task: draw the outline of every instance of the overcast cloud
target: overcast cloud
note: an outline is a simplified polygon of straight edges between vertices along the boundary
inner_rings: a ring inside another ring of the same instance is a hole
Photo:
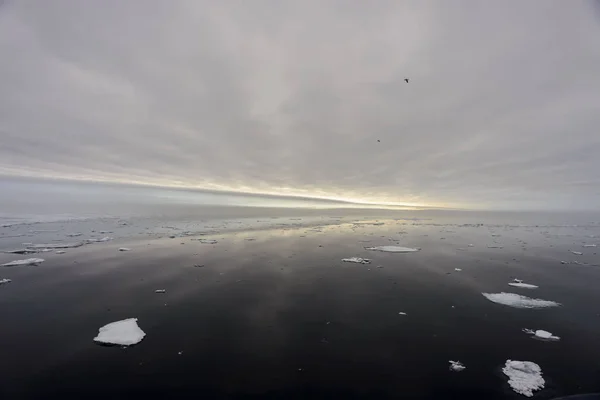
[[[24,1],[4,0],[0,8],[0,174],[136,182],[255,192],[307,195],[371,201],[489,208],[598,208],[600,204],[600,15],[591,1],[350,1],[306,1],[52,0]]]

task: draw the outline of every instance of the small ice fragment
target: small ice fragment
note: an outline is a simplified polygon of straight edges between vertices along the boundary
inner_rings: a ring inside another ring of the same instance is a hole
[[[552,301],[539,299],[535,299],[513,293],[508,293],[502,292],[500,293],[482,293],[482,295],[492,302],[516,308],[529,309],[534,309],[552,307],[560,306],[562,304]]]
[[[0,285],[12,282],[12,280],[10,279],[0,279]]]
[[[216,244],[218,243],[217,240],[211,239],[199,239],[198,241],[203,244]]]
[[[571,250],[570,252],[575,255],[583,255],[583,254],[582,252],[574,251]]]
[[[78,242],[76,243],[61,243],[43,244],[27,245],[28,249],[56,249],[75,248],[83,246],[84,242]]]
[[[182,355],[183,353],[183,351],[179,351],[178,354],[178,355]]]
[[[488,245],[487,247],[491,249],[503,249],[503,246],[499,245]]]
[[[545,385],[540,366],[534,362],[526,361],[519,361],[507,360],[505,366],[502,370],[503,372],[509,379],[508,383],[514,391],[527,397],[533,397],[533,391],[543,389]]]
[[[408,314],[404,312],[400,312],[397,314],[405,316]]]
[[[450,368],[449,366],[450,371],[459,372],[460,372],[467,368],[459,361],[454,361],[450,360],[449,362],[450,364]]]
[[[508,285],[515,287],[517,287],[527,289],[537,289],[538,287],[538,286],[530,284],[524,283],[523,282],[519,280],[518,282],[509,282]]]
[[[468,247],[474,247],[474,244],[468,244]]]
[[[585,248],[597,247],[597,245],[595,244],[586,244],[582,246]]]
[[[44,259],[38,258],[28,258],[30,259],[18,260],[12,261],[1,265],[1,266],[8,267],[14,266],[31,265],[36,265],[41,263],[45,261]]]
[[[166,293],[166,289],[158,289],[154,291],[156,292],[154,293]]]
[[[65,236],[71,237],[75,237],[82,236],[82,233],[70,233],[72,234],[68,234]]]
[[[544,330],[536,330],[536,331],[529,329],[523,329],[524,333],[532,335],[536,338],[547,341],[559,341],[561,337],[557,336],[556,336],[549,332]]]
[[[561,261],[561,264],[569,264],[569,262],[567,261]]]
[[[64,254],[67,252],[63,250],[59,250],[54,253],[56,254]]]
[[[460,268],[454,268],[454,270],[459,272],[463,270]]]
[[[122,247],[122,248],[117,249],[122,252],[128,251],[132,250],[130,248],[126,248]]]
[[[104,238],[96,239],[87,239],[86,238],[85,243],[97,243],[106,242],[112,240],[112,238],[110,237],[102,237]]]
[[[524,282],[520,279],[514,278],[513,281],[517,283],[521,283]]]
[[[346,258],[342,259],[343,262],[347,262],[365,264],[369,264],[371,261],[368,259],[366,259],[358,257],[352,257],[350,258]]]
[[[127,346],[137,344],[145,337],[145,333],[140,329],[137,323],[137,318],[130,318],[127,319],[110,323],[100,328],[98,335],[94,339],[94,341],[107,344],[111,344]]]
[[[366,251],[367,250],[379,251],[384,252],[401,253],[416,252],[420,250],[419,248],[413,248],[398,246],[376,246],[374,247],[365,247]]]

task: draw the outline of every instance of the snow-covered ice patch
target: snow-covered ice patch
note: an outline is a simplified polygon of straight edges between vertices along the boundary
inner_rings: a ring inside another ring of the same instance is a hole
[[[519,361],[507,360],[505,366],[502,371],[509,379],[508,383],[514,391],[527,397],[533,397],[533,391],[542,389],[545,385],[545,381],[542,376],[542,372],[540,366],[534,362],[526,361]]]
[[[10,279],[0,279],[0,285],[12,282],[12,280]]]
[[[164,289],[158,289],[154,291],[156,292],[154,293],[166,293],[166,290]]]
[[[527,289],[536,289],[539,287],[536,285],[525,283],[524,284],[521,280],[515,279],[514,282],[509,282],[508,285],[515,287],[517,287]]]
[[[122,252],[130,251],[131,250],[130,248],[126,248],[122,247],[122,248],[117,249]]]
[[[211,239],[198,239],[199,242],[203,244],[217,244],[218,242],[217,240]]]
[[[503,246],[499,245],[488,245],[487,247],[491,249],[503,249]]]
[[[595,244],[584,244],[583,246],[584,248],[588,248],[597,247],[597,245]]]
[[[347,262],[364,264],[368,264],[371,262],[370,259],[368,259],[357,257],[349,257],[351,258],[346,258],[342,259],[343,262]]]
[[[106,344],[110,344],[126,346],[137,344],[145,337],[145,333],[140,329],[137,323],[137,318],[131,318],[110,323],[100,328],[98,334],[94,339],[94,341]]]
[[[27,248],[30,249],[43,249],[41,250],[50,249],[58,249],[71,248],[75,248],[83,246],[84,242],[78,242],[74,243],[62,243],[36,244],[28,245]]]
[[[450,360],[449,362],[450,364],[450,368],[449,366],[450,371],[459,372],[460,372],[467,368],[459,361],[454,361]]]
[[[570,250],[571,253],[575,255],[583,255],[583,253],[578,251],[574,251]]]
[[[397,314],[404,316],[408,315],[407,314],[406,312],[400,312]]]
[[[45,261],[44,259],[38,258],[28,258],[30,259],[17,260],[6,263],[1,265],[1,266],[8,267],[15,266],[32,265],[36,265],[41,263]]]
[[[462,269],[460,268],[454,268],[454,270],[458,272],[462,271]]]
[[[482,293],[482,295],[492,302],[516,308],[529,309],[533,309],[553,307],[559,306],[562,304],[552,301],[539,299],[535,299],[513,293],[500,292],[502,293]]]
[[[67,252],[63,250],[59,250],[54,253],[56,254],[60,254],[58,255],[62,254],[64,254]]]
[[[68,234],[65,236],[72,237],[77,237],[82,236],[82,233],[70,233],[72,234]]]
[[[550,332],[543,330],[533,330],[524,328],[522,331],[527,334],[531,335],[535,338],[547,341],[559,341],[560,337],[554,335]]]
[[[93,238],[91,239],[87,239],[83,242],[88,243],[98,243],[107,242],[113,240],[112,237],[107,237],[109,236],[97,239]]]
[[[384,252],[401,253],[416,252],[420,250],[419,248],[413,248],[398,246],[391,246],[387,246],[364,247],[367,250],[379,251]]]

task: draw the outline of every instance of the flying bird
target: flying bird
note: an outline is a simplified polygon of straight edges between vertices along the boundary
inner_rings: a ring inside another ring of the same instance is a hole
[[[408,80],[410,79],[406,78],[403,80],[407,83],[410,81]]]

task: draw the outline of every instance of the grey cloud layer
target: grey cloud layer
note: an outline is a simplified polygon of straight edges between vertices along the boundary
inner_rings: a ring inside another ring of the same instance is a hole
[[[157,0],[84,2],[76,0],[5,2],[0,8],[0,173],[195,185],[207,188],[320,195],[378,201],[409,202],[479,207],[598,207],[600,198],[600,16],[592,3],[577,1],[502,2],[346,1],[167,1]]]

